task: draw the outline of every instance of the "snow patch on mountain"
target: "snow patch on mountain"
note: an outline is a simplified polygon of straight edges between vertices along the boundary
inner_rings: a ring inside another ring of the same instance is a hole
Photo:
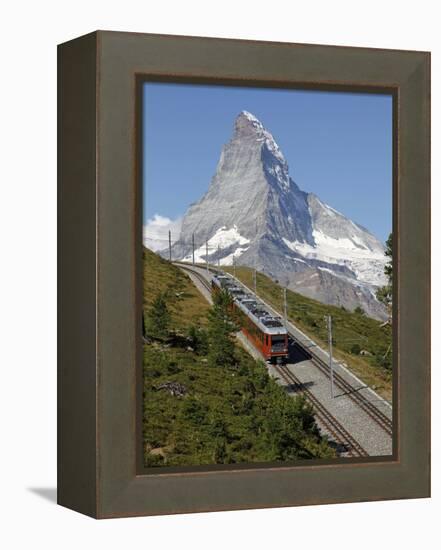
[[[220,265],[233,265],[233,259],[238,257],[247,250],[250,240],[242,236],[239,232],[236,225],[230,228],[224,226],[220,227],[208,241],[199,247],[195,249],[195,263],[207,261],[207,245],[208,247],[208,258],[210,262],[217,261],[217,256],[220,251],[222,255],[219,259]],[[182,261],[192,261],[192,253],[184,257]],[[223,251],[233,249],[231,253],[223,255]]]
[[[244,237],[240,234],[236,225],[233,225],[233,227],[228,229],[224,226],[220,228],[208,242],[209,246],[214,247],[219,246],[223,249],[227,248],[232,245],[237,244],[242,245],[249,244],[250,240]]]
[[[314,229],[312,232],[315,244],[314,246],[307,243],[296,241],[290,241],[285,238],[282,239],[286,246],[306,259],[313,260],[317,260],[331,264],[346,266],[353,272],[358,280],[370,284],[378,286],[386,284],[386,278],[384,274],[385,258],[384,254],[381,250],[375,251],[370,250],[356,235],[350,235],[346,237],[338,238],[333,238],[319,230]]]

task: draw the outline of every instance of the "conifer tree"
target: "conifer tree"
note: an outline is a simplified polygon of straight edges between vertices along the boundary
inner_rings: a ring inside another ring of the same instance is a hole
[[[235,363],[234,344],[234,334],[238,329],[232,311],[232,299],[227,291],[222,291],[213,295],[213,305],[208,315],[209,326],[208,327],[209,349],[208,358],[211,365],[216,366],[231,366]]]
[[[146,325],[147,334],[159,338],[164,338],[168,335],[168,331],[170,323],[170,313],[167,306],[166,296],[165,293],[159,293],[153,302],[147,314]]]
[[[388,258],[390,258],[384,268],[384,272],[386,276],[388,281],[386,285],[377,289],[376,296],[379,301],[386,305],[390,314],[391,314],[392,302],[392,284],[393,276],[392,269],[393,241],[392,232],[388,238],[386,242],[386,248],[385,253]]]

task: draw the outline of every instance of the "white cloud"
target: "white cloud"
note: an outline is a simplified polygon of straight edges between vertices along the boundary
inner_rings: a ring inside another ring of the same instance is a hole
[[[143,227],[143,245],[154,251],[165,249],[168,247],[168,232],[171,231],[172,237],[172,243],[178,240],[181,231],[182,217],[180,217],[174,220],[156,213],[152,218],[148,219],[146,224]]]

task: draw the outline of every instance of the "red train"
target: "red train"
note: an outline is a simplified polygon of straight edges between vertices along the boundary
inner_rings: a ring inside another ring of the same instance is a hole
[[[232,277],[225,275],[215,275],[212,280],[212,291],[215,292],[224,289],[229,293],[233,300],[233,306],[240,323],[242,331],[247,338],[262,354],[268,362],[287,362],[288,354],[288,333],[284,326],[281,318],[273,316],[264,305],[254,295],[249,292]]]

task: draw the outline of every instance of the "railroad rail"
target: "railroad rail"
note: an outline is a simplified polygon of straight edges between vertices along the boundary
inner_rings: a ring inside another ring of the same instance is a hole
[[[391,419],[380,410],[368,399],[364,395],[360,393],[342,376],[334,370],[333,376],[335,384],[355,403],[378,425],[389,435],[392,436],[393,430],[393,423]],[[330,370],[329,366],[324,360],[304,349],[292,333],[288,331],[295,343],[306,359],[311,360],[318,369],[330,379]]]
[[[189,272],[196,277],[199,281],[210,293],[211,295],[211,287],[207,280],[200,272],[195,269],[193,269],[190,267],[182,265],[182,263],[175,262],[178,266],[179,268]]]
[[[346,452],[353,457],[366,457],[370,455],[360,444],[343,426],[336,418],[314,395],[286,366],[276,365],[274,367],[288,385],[294,384],[295,387],[304,394],[307,399],[313,406],[316,415],[337,444],[342,446],[344,450],[339,452]]]

